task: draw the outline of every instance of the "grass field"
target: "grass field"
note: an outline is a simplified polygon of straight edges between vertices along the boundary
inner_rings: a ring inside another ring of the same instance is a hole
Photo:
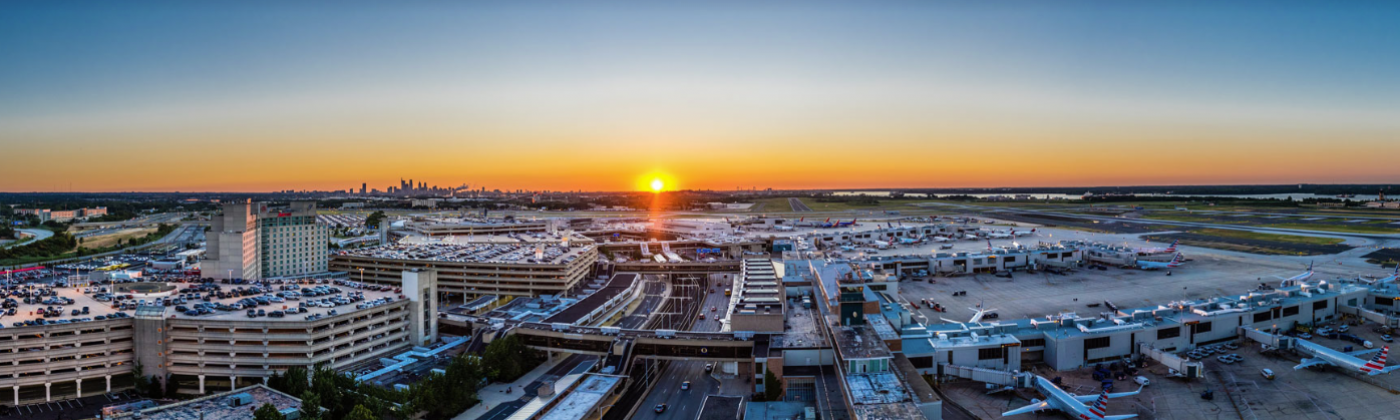
[[[1267,224],[1266,226],[1270,227],[1292,229],[1352,233],[1365,233],[1388,234],[1400,233],[1400,228],[1395,225],[1380,225],[1359,223],[1339,225],[1325,225],[1301,223],[1281,223],[1277,224]]]
[[[788,200],[785,196],[784,198],[770,198],[758,200],[755,200],[755,206],[749,211],[756,212],[788,212],[793,211]]]
[[[141,228],[126,229],[107,235],[103,235],[85,238],[79,247],[89,249],[101,248],[116,245],[118,240],[127,240],[144,236],[157,231],[155,227]]]
[[[1339,238],[1274,234],[1250,232],[1226,229],[1201,229],[1191,231],[1199,234],[1232,238],[1267,241],[1314,245],[1333,245],[1343,243],[1346,240]]]

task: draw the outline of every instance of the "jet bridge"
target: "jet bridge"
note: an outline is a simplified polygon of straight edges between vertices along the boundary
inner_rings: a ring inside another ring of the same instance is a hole
[[[1243,331],[1246,338],[1260,343],[1270,349],[1287,350],[1295,347],[1293,337],[1284,336],[1272,334],[1268,332],[1250,328],[1240,327]]]
[[[1181,376],[1192,379],[1204,377],[1204,372],[1203,363],[1196,361],[1190,361],[1182,358],[1170,353],[1154,348],[1147,343],[1139,343],[1140,349],[1140,353],[1161,363],[1165,366],[1178,372]]]
[[[940,375],[962,378],[985,383],[1022,388],[1032,387],[1034,382],[1034,375],[1028,372],[1013,372],[948,364],[939,364]]]

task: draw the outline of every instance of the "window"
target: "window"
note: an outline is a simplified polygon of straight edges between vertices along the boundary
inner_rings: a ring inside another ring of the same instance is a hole
[[[1313,310],[1316,311],[1326,309],[1328,306],[1328,302],[1324,300],[1322,300],[1313,303]]]
[[[998,359],[1002,358],[1003,350],[1001,347],[997,347],[993,348],[987,348],[979,349],[978,360],[989,360]]]
[[[1382,306],[1393,306],[1394,298],[1385,297],[1381,297],[1379,296],[1374,298],[1374,304]]]
[[[1111,337],[1098,337],[1086,339],[1084,344],[1086,349],[1092,349],[1105,348],[1111,346]]]
[[[1253,323],[1261,323],[1266,322],[1272,319],[1272,312],[1268,311],[1257,313],[1253,315]]]
[[[1282,312],[1282,316],[1286,317],[1289,316],[1294,316],[1299,314],[1300,312],[1299,306],[1293,306],[1291,307],[1287,307],[1283,308]]]
[[[1043,347],[1046,343],[1045,339],[1041,338],[1035,339],[1028,339],[1022,341],[1022,347]]]
[[[1212,329],[1212,322],[1203,322],[1196,325],[1195,332],[1200,333],[1210,332]]]
[[[1157,338],[1158,340],[1174,338],[1181,336],[1181,327],[1169,327],[1157,330]]]

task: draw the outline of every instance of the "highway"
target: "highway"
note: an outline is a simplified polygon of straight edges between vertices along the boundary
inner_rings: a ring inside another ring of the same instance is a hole
[[[616,326],[626,329],[635,329],[644,325],[652,312],[656,310],[665,299],[666,295],[666,284],[658,280],[655,275],[648,275],[643,277],[643,297],[641,303],[635,308],[631,314],[622,318],[616,325]]]
[[[651,418],[663,420],[691,420],[696,418],[706,395],[719,394],[720,383],[704,371],[705,361],[673,361],[660,373],[661,379],[655,382],[653,390],[638,408],[635,418]],[[728,299],[723,292],[724,287],[715,286],[715,293],[707,293],[701,310],[706,319],[697,321],[690,330],[718,332],[721,328],[721,322],[715,319],[715,315],[720,314],[727,305]],[[664,413],[656,414],[653,407],[662,403],[668,404],[668,408]],[[680,390],[681,383],[687,380],[691,382],[691,390]],[[711,306],[721,310],[711,313]],[[663,324],[656,328],[667,328]]]
[[[812,212],[813,210],[804,203],[798,198],[788,198],[791,207],[794,212]]]

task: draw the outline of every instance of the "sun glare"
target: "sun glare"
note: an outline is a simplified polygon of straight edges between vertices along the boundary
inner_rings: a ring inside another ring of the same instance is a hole
[[[661,179],[657,178],[651,181],[650,186],[653,192],[661,192],[664,187],[664,183]]]

